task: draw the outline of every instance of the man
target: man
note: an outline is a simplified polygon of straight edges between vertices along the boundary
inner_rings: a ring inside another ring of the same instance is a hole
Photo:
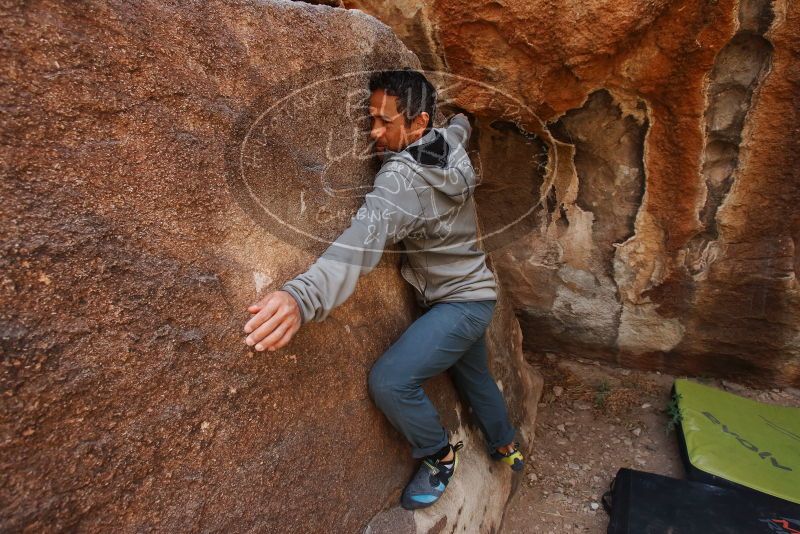
[[[457,466],[462,442],[451,445],[435,408],[421,387],[424,381],[448,369],[462,397],[469,402],[494,458],[504,461],[517,472],[523,468],[523,457],[514,444],[515,429],[511,426],[502,396],[488,369],[485,336],[496,302],[496,281],[485,262],[485,254],[476,246],[477,234],[473,194],[477,179],[465,148],[471,132],[470,121],[462,114],[452,117],[447,128],[432,128],[436,99],[435,89],[421,73],[409,69],[376,73],[369,79],[371,136],[382,165],[363,204],[349,226],[307,271],[247,309],[254,315],[245,325],[246,343],[258,350],[275,350],[286,345],[301,325],[309,321],[322,321],[354,292],[359,276],[370,272],[377,264],[386,245],[401,242],[404,247],[401,274],[415,289],[416,300],[426,310],[376,362],[369,375],[369,390],[378,407],[411,444],[413,457],[423,459],[418,471],[403,492],[401,503],[407,509],[428,507],[440,498]]]

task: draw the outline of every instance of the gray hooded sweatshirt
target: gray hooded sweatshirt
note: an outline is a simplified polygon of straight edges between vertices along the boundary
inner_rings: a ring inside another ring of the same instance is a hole
[[[474,195],[476,176],[465,148],[471,132],[469,121],[463,114],[452,117],[446,128],[434,128],[399,152],[385,150],[383,163],[374,181],[374,187],[351,220],[351,224],[306,272],[285,283],[281,289],[293,295],[300,308],[303,322],[324,320],[332,309],[343,303],[355,290],[359,277],[370,272],[377,265],[386,246],[400,242],[403,246],[401,274],[415,289],[416,301],[425,308],[444,301],[496,300],[496,281],[485,261],[485,253],[478,247]]]

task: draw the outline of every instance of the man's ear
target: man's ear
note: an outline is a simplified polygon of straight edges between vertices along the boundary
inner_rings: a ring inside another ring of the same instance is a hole
[[[424,130],[427,126],[430,119],[430,115],[426,112],[422,111],[414,120],[415,129],[420,129]]]

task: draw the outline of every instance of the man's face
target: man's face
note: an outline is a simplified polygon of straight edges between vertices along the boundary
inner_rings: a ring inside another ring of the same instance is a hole
[[[384,90],[379,89],[372,92],[370,99],[369,110],[371,121],[371,127],[370,136],[374,142],[376,152],[382,159],[385,149],[400,151],[408,145],[421,137],[427,125],[429,115],[424,111],[418,116],[407,127],[404,115],[396,109],[398,97],[386,94]]]

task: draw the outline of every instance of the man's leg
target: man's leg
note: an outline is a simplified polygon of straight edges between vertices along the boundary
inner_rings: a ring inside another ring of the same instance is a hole
[[[448,434],[441,424],[437,411],[421,387],[423,382],[453,366],[483,333],[489,320],[484,324],[479,320],[465,320],[465,307],[468,302],[439,302],[416,320],[388,350],[376,362],[369,374],[369,391],[378,406],[396,429],[402,433],[412,446],[412,457],[421,458],[434,454],[448,445]]]
[[[488,368],[485,337],[483,334],[465,353],[463,357],[451,368],[451,375],[461,396],[468,402],[491,450],[500,449],[505,451],[504,446],[512,444],[516,433],[509,420],[506,405],[502,395]]]

